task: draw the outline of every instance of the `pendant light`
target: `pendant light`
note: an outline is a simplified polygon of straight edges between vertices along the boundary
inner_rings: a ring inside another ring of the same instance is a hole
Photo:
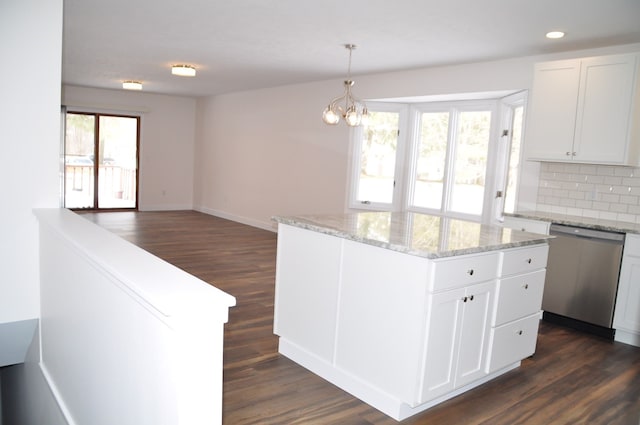
[[[325,123],[331,125],[335,125],[339,123],[340,117],[344,118],[346,124],[353,127],[358,126],[368,117],[368,113],[366,105],[360,100],[354,97],[351,91],[354,82],[351,78],[351,64],[352,52],[357,46],[353,44],[346,44],[344,47],[349,50],[349,58],[347,78],[344,82],[344,93],[332,100],[323,112],[322,118]]]

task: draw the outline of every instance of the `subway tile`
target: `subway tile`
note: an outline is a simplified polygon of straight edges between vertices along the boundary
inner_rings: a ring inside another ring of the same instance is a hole
[[[603,176],[611,176],[615,175],[615,170],[612,166],[608,166],[600,165],[598,166],[597,167],[597,174]]]
[[[600,197],[600,201],[602,202],[613,203],[619,203],[620,199],[620,195],[616,194],[606,193]]]
[[[609,211],[619,213],[627,213],[628,211],[628,206],[627,204],[615,203],[611,203],[609,207]]]
[[[621,185],[622,183],[622,177],[610,176],[606,176],[605,175],[603,184],[614,185]]]
[[[560,205],[566,207],[575,207],[576,205],[576,200],[565,197],[560,199]]]
[[[567,208],[567,214],[569,215],[578,216],[582,216],[583,214],[583,210],[579,208]]]
[[[624,195],[620,195],[620,200],[619,202],[624,204],[631,205],[638,205],[639,196]]]
[[[617,218],[617,214],[615,213],[604,211],[598,213],[598,218],[600,219],[607,220],[611,220],[615,221]]]
[[[608,211],[609,209],[609,203],[603,202],[594,201],[592,205],[592,209],[594,210],[601,211]]]
[[[593,201],[587,200],[577,200],[576,203],[576,207],[589,210],[593,208]]]
[[[594,175],[597,174],[597,167],[596,165],[582,164],[579,167],[579,171],[577,171],[581,174],[590,174]]]
[[[577,200],[584,200],[585,198],[585,192],[577,191],[570,191],[568,197],[569,195],[569,198]]]
[[[625,177],[630,177],[636,174],[637,174],[637,169],[632,167],[615,167],[614,169],[614,173],[616,176]]]
[[[598,212],[594,210],[590,209],[588,210],[584,210],[583,215],[583,217],[592,218],[598,218],[599,216]]]
[[[620,213],[618,214],[617,215],[617,219],[618,221],[634,223],[636,222],[636,215],[630,214],[624,214]]]

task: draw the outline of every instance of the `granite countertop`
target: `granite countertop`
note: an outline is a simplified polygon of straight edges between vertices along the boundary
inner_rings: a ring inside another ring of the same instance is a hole
[[[441,258],[544,243],[553,236],[523,232],[518,230],[468,221],[416,213],[364,212],[340,215],[314,215],[282,217],[272,217],[277,222],[400,252],[427,258]]]
[[[609,220],[594,218],[561,214],[556,213],[533,211],[519,212],[507,215],[514,217],[518,217],[537,220],[559,224],[568,225],[592,229],[624,233],[629,233],[640,234],[640,224],[628,222]]]

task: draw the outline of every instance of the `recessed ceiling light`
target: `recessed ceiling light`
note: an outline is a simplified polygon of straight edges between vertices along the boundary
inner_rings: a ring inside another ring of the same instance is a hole
[[[123,89],[132,90],[142,90],[142,83],[138,81],[128,80],[129,81],[124,81],[122,85]]]
[[[192,77],[196,75],[196,69],[194,66],[183,64],[177,64],[172,66],[172,71],[171,71],[173,75]]]
[[[552,39],[557,39],[561,38],[565,36],[565,33],[561,31],[551,31],[546,34],[546,36],[547,38]]]

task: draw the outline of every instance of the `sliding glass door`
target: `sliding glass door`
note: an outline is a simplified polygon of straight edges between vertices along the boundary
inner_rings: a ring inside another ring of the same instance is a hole
[[[66,208],[77,209],[137,209],[138,156],[140,117],[90,113],[68,112],[66,116],[65,143],[65,199],[64,204]]]

